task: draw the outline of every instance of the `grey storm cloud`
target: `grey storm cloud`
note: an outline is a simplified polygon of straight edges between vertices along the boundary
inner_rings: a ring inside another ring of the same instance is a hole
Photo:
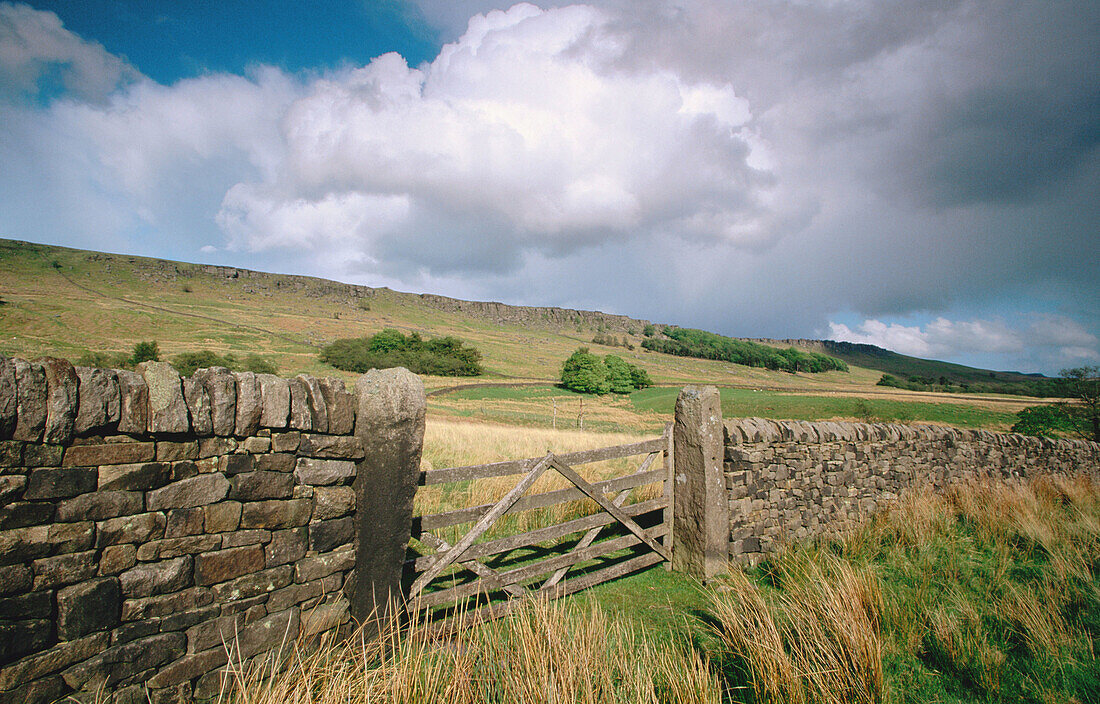
[[[889,344],[917,340],[940,356],[994,352],[1009,363],[1048,370],[1065,360],[1098,358],[1100,279],[1096,257],[1100,217],[1100,4],[1092,0],[944,0],[921,2],[760,0],[596,0],[586,4],[418,0],[407,15],[436,27],[442,48],[437,58],[415,67],[394,53],[328,72],[294,75],[262,66],[243,76],[214,73],[159,86],[95,43],[68,32],[52,14],[0,3],[0,123],[0,235],[190,259],[201,258],[467,297],[597,308],[742,335],[803,336],[831,333]],[[38,75],[63,64],[68,95],[57,102],[37,97]],[[838,315],[856,316],[862,324],[836,323]],[[884,322],[909,316],[926,324]]]

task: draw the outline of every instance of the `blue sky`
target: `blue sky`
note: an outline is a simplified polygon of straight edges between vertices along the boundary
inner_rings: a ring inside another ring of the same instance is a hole
[[[1002,369],[1056,373],[1061,367],[1100,363],[1100,5],[1090,0],[930,0],[920,3],[685,0],[606,0],[520,4],[482,0],[354,2],[0,2],[0,236],[87,248],[226,264],[476,299],[606,310],[741,336],[827,337],[881,345],[901,352]]]

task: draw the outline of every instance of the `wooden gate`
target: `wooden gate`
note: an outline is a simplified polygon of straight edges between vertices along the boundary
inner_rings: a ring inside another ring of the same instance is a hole
[[[492,619],[509,611],[524,597],[537,594],[556,599],[671,559],[671,426],[660,437],[630,444],[542,457],[424,471],[419,478],[419,486],[447,485],[439,489],[461,495],[472,493],[475,481],[521,475],[519,481],[495,502],[415,516],[405,574],[411,606],[434,618],[445,617],[459,607],[469,616]],[[635,470],[622,476],[589,480],[576,467],[644,455]],[[542,476],[555,473],[566,479],[566,487],[530,493]],[[523,511],[539,525],[516,533],[500,523],[506,516],[515,521]],[[576,516],[555,522],[549,510],[564,505]],[[463,535],[458,527],[473,524]]]

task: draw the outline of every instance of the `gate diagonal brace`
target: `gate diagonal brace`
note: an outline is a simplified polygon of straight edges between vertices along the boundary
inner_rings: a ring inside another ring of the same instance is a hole
[[[667,560],[671,559],[667,549],[650,537],[646,533],[636,522],[570,467],[551,455],[547,458],[558,472],[598,504],[627,529],[653,550]]]
[[[589,530],[569,553],[570,554],[589,547],[595,540],[604,526],[598,526]],[[559,569],[538,589],[542,591],[548,590],[561,581],[571,568],[570,565]],[[637,470],[638,473],[647,471],[656,457],[658,453],[654,452],[649,454]],[[612,502],[620,508],[625,502],[632,490],[628,489],[621,492]]]
[[[460,565],[470,570],[480,577],[484,579],[492,586],[507,592],[514,597],[520,597],[527,593],[527,589],[521,585],[506,582],[496,570],[476,560],[460,561]],[[444,540],[425,531],[419,539],[438,552],[449,550],[453,547]]]
[[[488,530],[500,517],[504,515],[553,463],[554,455],[548,452],[545,457],[537,463],[527,475],[480,519],[468,533],[419,576],[411,585],[409,598],[413,599],[448,566],[458,560],[480,536]]]

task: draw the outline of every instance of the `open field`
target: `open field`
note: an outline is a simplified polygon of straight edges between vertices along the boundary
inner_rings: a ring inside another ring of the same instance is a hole
[[[52,354],[76,360],[86,352],[128,352],[138,340],[158,340],[163,357],[204,349],[241,358],[253,352],[274,363],[283,376],[305,373],[353,380],[356,375],[336,370],[317,360],[319,346],[338,338],[368,335],[387,327],[429,336],[455,335],[475,345],[483,354],[486,374],[478,380],[424,377],[427,390],[444,392],[429,398],[430,414],[531,427],[571,427],[616,432],[655,432],[667,421],[676,388],[694,382],[722,386],[727,415],[768,415],[787,418],[912,420],[1005,430],[1011,423],[1010,414],[1039,400],[988,394],[919,393],[876,386],[880,371],[853,365],[850,372],[789,373],[655,353],[640,348],[642,324],[627,323],[618,336],[636,346],[633,350],[590,343],[602,324],[579,315],[569,324],[540,319],[520,324],[442,308],[421,296],[302,277],[273,275],[0,240],[0,353],[29,357]],[[554,387],[563,360],[582,344],[601,354],[614,353],[645,369],[657,384],[674,388],[645,390],[631,397],[582,397]],[[444,393],[445,389],[470,383],[530,383],[531,387],[480,387]],[[857,398],[868,399],[863,407],[854,405]]]

